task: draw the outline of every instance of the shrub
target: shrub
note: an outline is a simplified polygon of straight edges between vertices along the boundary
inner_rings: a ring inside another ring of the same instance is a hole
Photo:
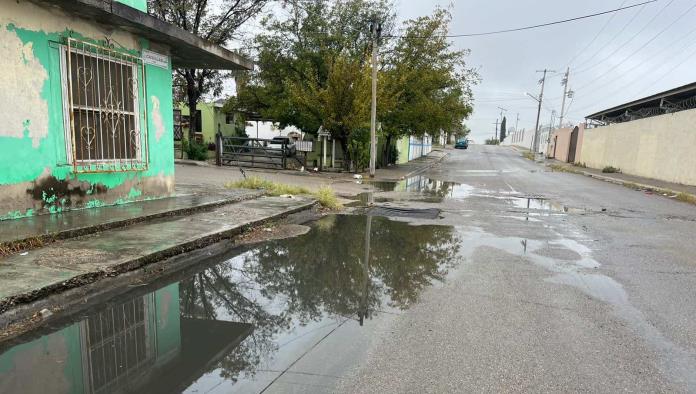
[[[500,144],[500,140],[492,138],[490,139],[486,139],[485,142],[486,145],[498,145]]]
[[[182,151],[186,152],[188,160],[204,161],[208,159],[208,147],[205,145],[194,141],[182,140]]]
[[[325,185],[320,187],[318,191],[314,195],[318,202],[324,207],[330,209],[338,209],[342,207],[337,198],[332,188]]]
[[[603,174],[604,173],[619,173],[621,172],[619,168],[616,168],[612,166],[607,166],[602,169]]]

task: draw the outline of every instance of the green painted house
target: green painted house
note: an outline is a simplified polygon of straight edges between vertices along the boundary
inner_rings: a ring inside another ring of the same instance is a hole
[[[198,124],[198,128],[197,138],[200,142],[207,143],[215,143],[215,134],[219,131],[226,136],[240,135],[239,130],[244,131],[245,124],[243,118],[237,113],[224,111],[225,100],[218,100],[210,102],[202,102],[197,104],[197,111],[199,116],[196,117]],[[188,120],[190,113],[188,106],[183,104],[174,110],[180,113],[182,120],[182,134],[185,139],[188,135]]]
[[[0,81],[0,219],[5,219],[127,202],[135,200],[170,196],[174,191],[172,68],[250,69],[254,64],[234,53],[148,15],[146,0],[0,0],[0,64],[5,72]]]

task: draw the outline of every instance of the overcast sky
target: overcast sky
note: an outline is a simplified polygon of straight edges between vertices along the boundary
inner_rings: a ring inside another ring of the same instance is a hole
[[[471,49],[469,64],[480,69],[482,81],[475,89],[475,111],[468,122],[477,143],[493,136],[500,106],[507,109],[508,127],[514,127],[516,117],[519,112],[519,128],[533,129],[536,116],[536,101],[525,96],[525,91],[538,95],[540,87],[537,83],[541,76],[535,72],[546,67],[559,72],[547,80],[544,108],[541,115],[542,123],[549,124],[552,109],[560,112],[562,91],[560,74],[570,65],[570,86],[576,93],[569,110],[570,121],[582,121],[585,115],[654,93],[696,81],[696,9],[696,0],[660,0],[654,3],[613,14],[534,30],[479,37],[452,39],[456,46]],[[638,3],[645,0],[591,0],[582,2],[562,0],[397,0],[399,17],[405,19],[428,14],[438,5],[446,7],[451,3],[453,16],[452,34],[481,32],[526,26],[585,15]]]

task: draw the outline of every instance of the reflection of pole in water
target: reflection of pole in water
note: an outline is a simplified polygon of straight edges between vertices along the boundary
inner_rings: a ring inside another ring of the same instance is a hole
[[[365,236],[364,249],[365,251],[363,265],[363,277],[364,285],[360,309],[358,313],[360,326],[363,326],[364,320],[367,316],[368,310],[367,300],[369,288],[369,268],[371,227],[372,217],[369,213],[366,217],[366,223]]]

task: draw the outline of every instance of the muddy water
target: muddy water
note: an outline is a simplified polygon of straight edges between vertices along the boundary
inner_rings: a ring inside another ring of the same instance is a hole
[[[129,293],[99,305],[92,305],[56,320],[49,326],[0,346],[0,393],[50,392],[63,393],[114,392],[260,392],[280,381],[290,386],[294,379],[319,391],[328,390],[356,355],[347,351],[336,357],[322,356],[321,343],[328,340],[352,344],[365,340],[365,333],[384,319],[399,313],[418,301],[419,295],[424,288],[445,279],[449,270],[457,265],[460,242],[453,228],[445,226],[415,226],[378,217],[336,215],[326,217],[314,224],[310,232],[295,238],[273,241],[242,250],[234,257],[158,284],[135,287]],[[334,372],[311,373],[302,364],[313,363],[327,370],[323,357],[331,361]]]

